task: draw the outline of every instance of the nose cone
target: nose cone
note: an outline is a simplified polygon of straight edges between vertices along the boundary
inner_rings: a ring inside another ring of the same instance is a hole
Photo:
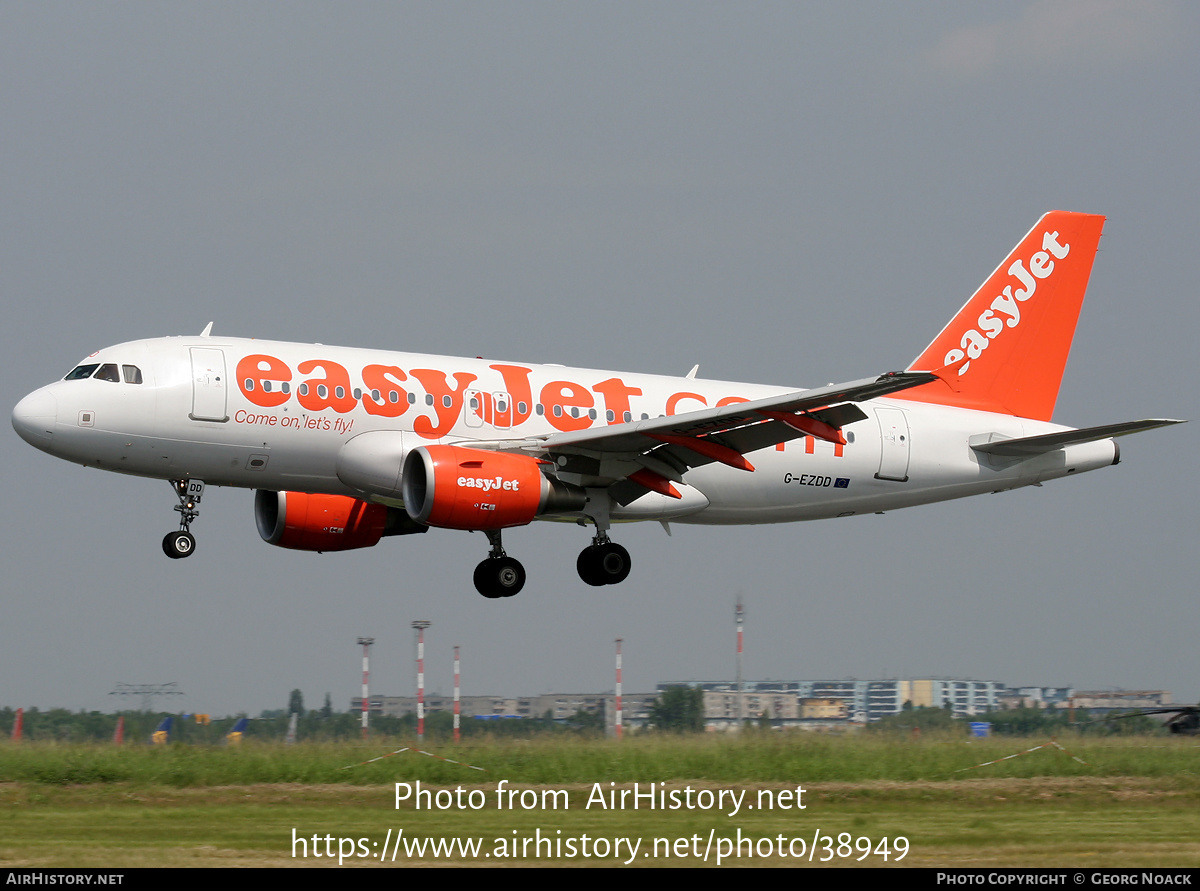
[[[17,433],[28,443],[39,449],[48,450],[52,441],[57,412],[57,404],[54,395],[45,388],[33,392],[20,401],[12,413],[12,424]]]

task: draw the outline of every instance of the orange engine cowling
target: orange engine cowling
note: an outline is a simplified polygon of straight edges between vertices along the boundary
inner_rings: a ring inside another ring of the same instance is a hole
[[[256,492],[255,517],[260,536],[270,544],[292,549],[314,551],[337,551],[375,546],[384,534],[388,516],[387,507],[362,501],[348,496],[291,492],[274,492],[261,490]]]
[[[415,449],[406,456],[402,476],[405,509],[414,521],[432,526],[465,530],[499,529],[529,524],[536,516],[580,510],[586,502],[585,491],[545,476],[541,471],[539,461],[533,457],[456,446],[434,445]]]

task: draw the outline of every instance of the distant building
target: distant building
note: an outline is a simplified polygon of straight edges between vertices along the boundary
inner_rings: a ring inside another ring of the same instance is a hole
[[[623,694],[623,724],[631,728],[645,725],[657,696],[671,687],[684,686],[703,689],[706,726],[711,730],[737,729],[740,715],[747,721],[769,721],[772,726],[819,730],[832,730],[870,723],[901,712],[905,706],[949,709],[955,717],[963,718],[1008,708],[1076,708],[1092,710],[1123,710],[1164,707],[1172,703],[1169,691],[1076,691],[1069,687],[1007,687],[995,681],[947,678],[849,680],[744,681],[740,704],[735,681],[691,681],[659,684],[655,693]],[[563,721],[578,713],[603,714],[611,732],[615,718],[614,693],[548,694],[526,697],[463,696],[460,708],[463,719],[542,718]],[[379,697],[370,697],[370,714],[399,716],[416,711],[416,697]],[[425,697],[426,714],[453,710],[453,698],[438,694]],[[361,697],[350,701],[353,712],[361,711]]]
[[[704,690],[704,706],[706,719],[726,719],[736,721],[740,714],[751,720],[766,717],[773,720],[799,720],[799,699],[795,694],[773,691],[757,691],[743,693],[744,705],[739,713],[738,693],[734,692]]]
[[[1107,711],[1119,711],[1165,707],[1173,704],[1170,691],[1154,690],[1152,691],[1075,691],[1069,703],[1076,708]]]
[[[854,679],[747,682],[743,683],[744,708],[739,712],[749,720],[767,718],[778,724],[834,721],[867,723],[901,712],[907,702],[914,707],[949,708],[956,717],[967,717],[999,708],[1000,697],[1005,688],[1000,682],[942,678],[909,680],[893,679],[864,680]],[[675,686],[699,687],[705,691],[706,718],[710,723],[736,719],[739,713],[736,684],[728,681],[707,682],[689,681],[658,685],[659,691]],[[804,702],[812,703],[807,714],[801,710]]]
[[[463,719],[536,718],[549,716],[552,720],[563,721],[580,712],[591,714],[603,714],[609,727],[614,725],[616,709],[614,693],[567,694],[551,693],[536,696],[511,698],[484,696],[461,696],[460,701],[460,714]],[[658,694],[622,694],[623,722],[628,727],[645,723],[650,709]],[[370,712],[374,715],[402,716],[416,711],[417,701],[415,696],[399,697],[370,697]],[[438,694],[425,696],[425,715],[437,712],[453,710],[453,698]],[[361,696],[351,700],[351,711],[358,713],[361,709]]]
[[[811,698],[799,699],[800,706],[799,710],[801,719],[810,720],[848,720],[849,712],[845,700],[837,699]]]
[[[1001,709],[1022,708],[1066,708],[1074,692],[1071,687],[1026,687],[1007,688],[1000,696],[1000,705]]]

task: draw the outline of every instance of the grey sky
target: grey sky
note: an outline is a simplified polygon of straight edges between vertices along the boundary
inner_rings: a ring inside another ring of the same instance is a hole
[[[92,349],[126,340],[199,331],[211,319],[218,333],[681,374],[699,361],[700,376],[806,387],[905,367],[1044,211],[1059,208],[1109,216],[1054,419],[1077,426],[1156,416],[1198,418],[1195,285],[1200,104],[1199,11],[1187,3],[1088,2],[871,4],[137,4],[3,3],[0,12],[0,265],[5,309],[3,405],[62,375]],[[282,707],[295,686],[315,705],[327,690],[341,708],[358,689],[358,635],[376,636],[374,690],[401,695],[411,691],[412,619],[429,618],[429,684],[450,690],[450,646],[462,644],[466,692],[507,694],[611,688],[613,637],[625,637],[626,690],[645,690],[661,680],[732,675],[734,596],[748,604],[746,674],[758,678],[947,675],[1084,687],[1171,688],[1179,699],[1200,700],[1196,638],[1196,423],[1123,440],[1121,466],[1019,492],[848,520],[740,529],[634,526],[618,530],[635,563],[625,585],[591,590],[575,577],[574,559],[589,537],[577,527],[541,523],[506,534],[506,546],[527,565],[529,584],[513,601],[486,602],[471,588],[471,570],[487,551],[483,536],[440,531],[358,552],[317,556],[273,549],[257,538],[249,491],[209,490],[192,559],[168,562],[158,544],[176,520],[167,484],[83,470],[34,451],[9,430],[2,436],[4,619],[0,624],[0,704],[108,708],[115,682],[179,681],[188,708],[219,713]]]

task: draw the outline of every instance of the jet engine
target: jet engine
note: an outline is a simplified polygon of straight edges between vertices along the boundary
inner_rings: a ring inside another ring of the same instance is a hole
[[[424,532],[429,528],[413,522],[403,511],[377,504],[372,504],[347,496],[258,490],[255,499],[255,519],[260,536],[268,543],[290,549],[314,551],[339,551],[375,546],[382,536]]]
[[[579,511],[587,501],[584,490],[548,477],[541,472],[541,462],[532,457],[456,446],[434,445],[415,449],[406,456],[401,477],[405,507],[412,520],[426,525],[464,530],[495,530],[528,524],[539,515]]]

